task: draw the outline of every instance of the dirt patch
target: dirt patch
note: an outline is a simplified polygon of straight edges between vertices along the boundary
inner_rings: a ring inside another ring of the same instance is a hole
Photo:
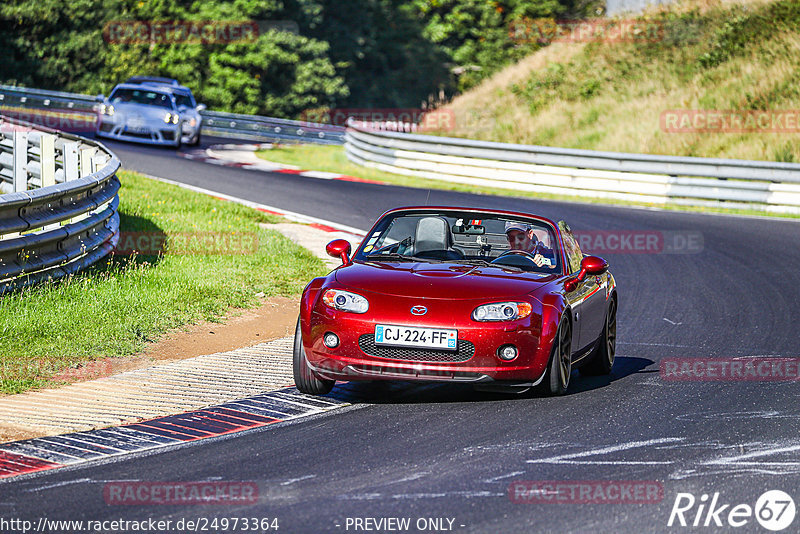
[[[245,310],[232,310],[222,323],[203,322],[187,326],[169,333],[145,349],[144,356],[156,361],[182,359],[232,350],[288,336],[293,334],[299,312],[299,298],[273,297],[265,300],[263,304],[257,308]]]
[[[183,359],[237,349],[293,335],[299,310],[299,298],[272,297],[264,300],[259,307],[245,310],[234,309],[219,323],[206,321],[182,327],[165,334],[158,341],[151,344],[141,353],[123,358],[112,358],[89,362],[79,368],[69,369],[58,376],[63,380],[54,380],[48,388],[89,380],[156,365],[160,362]],[[25,427],[0,423],[0,443],[51,435],[52,432],[31,427]]]
[[[43,437],[52,433],[44,430],[40,431],[0,423],[0,444],[4,443],[41,437]]]

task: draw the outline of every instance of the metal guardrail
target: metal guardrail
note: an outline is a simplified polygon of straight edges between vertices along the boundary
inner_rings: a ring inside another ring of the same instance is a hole
[[[344,141],[345,127],[306,122],[287,120],[254,115],[247,115],[210,111],[204,111],[200,113],[204,119],[202,131],[205,134],[258,141],[290,142],[298,142],[342,145]]]
[[[395,173],[446,181],[545,193],[666,204],[741,208],[780,213],[800,213],[800,164],[705,158],[645,155],[489,142],[415,134],[416,126],[402,123],[362,123],[351,121],[346,134],[345,148],[348,158],[355,163]]]
[[[266,142],[297,142],[324,144],[344,144],[345,127],[273,118],[263,116],[236,114],[205,110],[200,113],[203,118],[202,134],[238,139]],[[58,127],[59,123],[64,123],[63,115],[70,112],[95,115],[98,103],[95,96],[11,86],[0,85],[0,112],[15,110],[24,115],[26,111],[35,112],[45,126]]]
[[[121,185],[115,174],[121,165],[119,159],[101,144],[71,135],[0,116],[0,188],[5,194],[0,195],[0,295],[44,280],[58,278],[75,273],[99,260],[113,250],[119,238],[118,191]]]

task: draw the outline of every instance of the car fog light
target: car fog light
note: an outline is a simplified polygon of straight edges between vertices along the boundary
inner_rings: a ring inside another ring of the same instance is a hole
[[[324,335],[323,342],[326,347],[330,348],[334,348],[338,346],[340,341],[337,335],[331,332],[329,332]]]
[[[510,361],[515,359],[518,355],[518,351],[516,347],[512,345],[505,345],[500,347],[498,351],[498,357],[505,361]]]

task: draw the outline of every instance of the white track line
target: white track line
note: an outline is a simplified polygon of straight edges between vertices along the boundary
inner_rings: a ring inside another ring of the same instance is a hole
[[[318,224],[331,227],[363,238],[366,234],[366,230],[294,212],[281,208],[254,202],[248,200],[203,188],[186,184],[172,180],[151,175],[139,173],[151,179],[215,197],[222,198],[252,208],[274,212],[280,214],[287,219],[297,222],[309,224]]]

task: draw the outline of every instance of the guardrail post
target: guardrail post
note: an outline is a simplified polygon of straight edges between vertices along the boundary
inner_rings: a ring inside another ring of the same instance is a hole
[[[94,148],[89,148],[80,150],[80,177],[84,177],[89,175],[94,172],[92,159],[96,152]]]
[[[55,184],[55,137],[51,134],[42,134],[40,143],[41,183],[41,187],[46,187]]]
[[[26,191],[28,188],[28,175],[27,171],[28,155],[28,137],[26,132],[15,131],[13,135],[13,184],[14,192]]]
[[[65,181],[69,181],[77,179],[79,175],[78,169],[79,165],[78,156],[78,143],[65,143],[63,147],[64,159],[64,171]]]
[[[82,178],[90,175],[95,172],[95,159],[96,149],[92,148],[78,150],[78,156],[80,163],[79,176]],[[76,222],[80,221],[90,216],[95,210],[90,211],[73,218],[71,221]]]
[[[65,143],[63,148],[64,154],[64,160],[65,182],[78,179],[80,177],[79,168],[80,155],[79,152],[79,143]],[[68,223],[80,220],[80,218],[77,217],[67,220]]]
[[[96,172],[102,169],[105,165],[107,161],[104,155],[98,154],[93,156],[91,160],[92,172]]]

